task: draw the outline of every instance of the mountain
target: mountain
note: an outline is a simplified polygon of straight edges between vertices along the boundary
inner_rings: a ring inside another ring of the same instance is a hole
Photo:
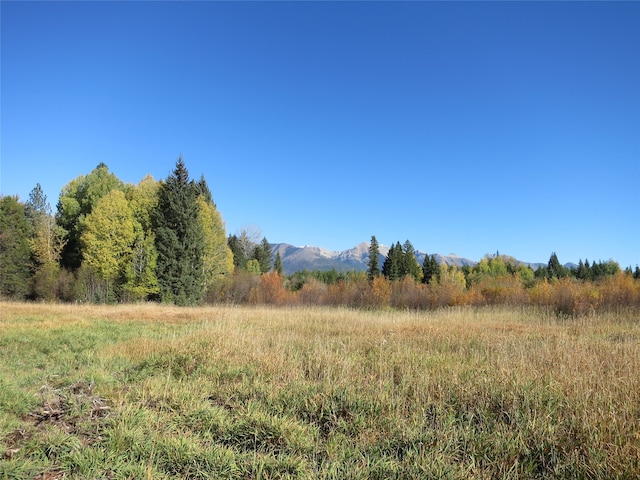
[[[334,269],[338,271],[366,271],[368,267],[369,251],[370,243],[363,242],[351,249],[339,252],[312,246],[297,247],[286,243],[271,244],[274,259],[276,254],[280,253],[284,273],[288,275],[301,270],[330,270]],[[466,265],[475,265],[477,262],[452,254],[445,256],[436,253],[436,259],[440,264],[455,265],[459,267]],[[380,244],[379,249],[379,264],[381,268],[390,248]],[[419,264],[423,264],[426,253],[418,251],[416,257]]]

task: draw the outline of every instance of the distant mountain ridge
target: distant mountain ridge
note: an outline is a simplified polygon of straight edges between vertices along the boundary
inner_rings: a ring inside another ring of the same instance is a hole
[[[368,267],[370,243],[363,242],[350,249],[342,251],[333,251],[319,247],[313,246],[298,247],[285,243],[271,244],[272,251],[274,258],[279,252],[282,262],[284,273],[288,275],[303,270],[335,270],[340,272],[349,271],[366,271]],[[477,262],[454,254],[446,255],[436,254],[436,259],[440,264],[455,265],[459,267],[466,265],[474,266]],[[390,248],[380,244],[379,249],[379,264],[381,268]],[[427,253],[418,250],[416,257],[421,266]]]
[[[364,271],[368,269],[369,252],[370,242],[363,242],[350,249],[342,251],[334,251],[314,246],[306,246],[300,247],[284,243],[271,244],[273,259],[279,252],[282,260],[284,274],[289,275],[298,271],[327,270],[335,269],[340,272],[353,271]],[[435,254],[436,260],[441,264],[454,265],[458,267],[469,266],[474,266],[479,262],[450,253],[449,255]],[[379,245],[379,265],[381,269],[389,250],[389,246]],[[546,263],[533,263],[517,260],[515,263],[529,266],[535,270],[548,264]],[[417,262],[422,266],[426,255],[431,255],[417,250],[416,255]],[[573,262],[563,265],[568,268],[577,268]]]

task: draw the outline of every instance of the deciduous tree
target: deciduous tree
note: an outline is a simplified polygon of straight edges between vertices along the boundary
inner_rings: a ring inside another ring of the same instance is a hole
[[[39,183],[30,193],[29,198],[25,205],[26,212],[31,224],[32,234],[30,241],[31,255],[33,274],[33,297],[53,301],[56,297],[56,290],[59,271],[59,262],[64,243],[65,231],[57,225],[51,211],[51,207]]]
[[[140,228],[133,216],[133,213],[123,191],[113,190],[102,198],[90,214],[86,217],[84,229],[81,239],[84,250],[84,260],[97,274],[101,278],[106,281],[107,289],[107,300],[111,300],[116,280],[124,276],[127,266],[131,259],[136,233]]]
[[[203,232],[204,249],[203,253],[204,285],[205,291],[212,285],[221,280],[227,275],[233,272],[234,268],[233,254],[227,243],[224,223],[220,214],[211,200],[206,200],[212,196],[204,194],[202,194],[198,197],[199,217],[200,225]]]
[[[157,260],[157,251],[155,245],[155,234],[152,227],[152,216],[157,208],[159,185],[151,176],[145,176],[139,184],[127,190],[127,197],[134,217],[135,237],[130,258],[125,270],[125,281],[123,289],[131,300],[142,300],[152,298],[160,291],[156,274]]]
[[[87,215],[91,213],[102,197],[114,189],[123,189],[124,185],[108,168],[104,163],[100,163],[95,169],[86,176],[82,175],[73,180],[63,187],[58,201],[56,218],[57,222],[66,232],[65,244],[61,256],[61,265],[74,271],[82,264],[82,248],[80,239],[84,228],[84,221]]]

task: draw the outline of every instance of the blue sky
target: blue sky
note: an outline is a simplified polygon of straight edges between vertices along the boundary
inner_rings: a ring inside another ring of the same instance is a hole
[[[62,186],[103,162],[122,180],[137,183],[146,174],[165,179],[181,153],[193,178],[205,174],[230,234],[247,225],[256,225],[270,241],[343,250],[376,236],[382,245],[409,239],[418,250],[478,259],[497,250],[526,261],[547,261],[554,250],[561,262],[614,259],[624,266],[640,264],[640,2],[104,2],[2,2],[1,7],[1,126],[0,193],[24,198],[39,181],[54,208]]]

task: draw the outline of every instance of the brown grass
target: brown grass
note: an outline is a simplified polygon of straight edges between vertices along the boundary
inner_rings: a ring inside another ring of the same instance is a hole
[[[2,333],[56,330],[66,327],[92,328],[103,324],[135,328],[139,335],[97,345],[95,355],[100,366],[117,365],[129,365],[123,370],[135,380],[118,380],[97,384],[101,397],[108,398],[115,410],[125,411],[137,403],[157,413],[157,431],[168,429],[163,420],[168,408],[173,412],[172,429],[183,431],[175,422],[216,406],[230,423],[235,412],[260,411],[256,418],[292,416],[283,429],[293,435],[315,435],[314,443],[307,448],[329,465],[346,461],[344,455],[374,455],[384,445],[407,441],[433,442],[430,451],[415,450],[415,462],[435,473],[437,465],[462,465],[451,477],[570,477],[574,475],[598,478],[632,476],[640,471],[640,322],[633,312],[600,314],[569,319],[529,307],[454,308],[425,312],[387,310],[363,311],[340,308],[212,307],[182,308],[151,304],[111,306],[55,305],[0,303],[0,325]],[[340,407],[328,416],[314,421],[327,397]],[[410,476],[416,472],[409,460],[393,457],[396,467]],[[244,436],[224,441],[246,449]],[[308,450],[292,439],[296,456]],[[447,445],[467,449],[450,457]]]

